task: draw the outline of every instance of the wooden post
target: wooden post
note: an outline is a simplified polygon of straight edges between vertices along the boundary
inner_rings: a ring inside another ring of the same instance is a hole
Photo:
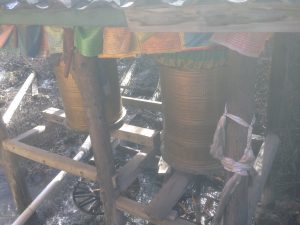
[[[19,165],[17,158],[17,156],[3,149],[2,142],[8,137],[6,128],[1,119],[0,122],[0,152],[2,160],[2,166],[4,170],[5,176],[11,191],[13,198],[15,202],[18,213],[21,213],[30,203],[31,202],[31,198],[27,189],[27,186],[25,182],[24,177],[21,171],[22,171]],[[35,215],[28,223],[29,224],[33,224],[33,220],[37,219]]]
[[[248,207],[249,205],[248,212],[248,221],[247,225],[253,225],[253,218],[255,215],[256,207],[261,197],[262,192],[265,185],[273,164],[274,159],[276,155],[280,141],[277,135],[270,134],[266,137],[265,141],[262,145],[259,153],[255,162],[254,167],[258,173],[254,177],[249,187],[248,198],[249,196]]]
[[[104,107],[105,100],[104,98],[103,89],[100,84],[100,78],[101,72],[98,67],[98,57],[85,57],[76,52],[74,59],[75,79],[83,98],[84,104],[86,108],[88,122],[89,124],[89,130],[93,149],[98,180],[101,190],[101,197],[104,205],[105,217],[105,224],[114,225],[122,224],[122,213],[116,209],[116,192],[113,187],[112,178],[115,172],[114,167],[112,151],[110,143],[110,132],[105,118]],[[113,60],[107,60],[107,64],[113,63]],[[104,74],[108,76],[110,74]]]
[[[228,97],[227,102],[228,112],[242,118],[250,124],[251,122],[254,111],[254,84],[256,77],[256,59],[248,57],[233,52],[230,56],[228,72]],[[247,224],[248,198],[248,177],[242,177],[241,181],[229,202],[225,210],[223,221],[223,225],[240,225]],[[246,146],[247,134],[247,129],[229,119],[228,118],[227,131],[226,155],[231,158],[238,161],[242,156]],[[232,173],[228,175],[231,177]]]
[[[295,113],[299,104],[299,93],[300,83],[299,74],[300,68],[299,64],[300,60],[300,49],[299,45],[300,41],[300,37],[299,33],[275,33],[273,40],[272,63],[270,78],[269,93],[267,119],[267,126],[268,132],[278,134],[282,139],[282,143],[285,143],[286,132],[286,128],[292,129],[293,125],[295,127],[298,125],[295,125],[297,114]],[[272,181],[268,181],[265,186],[262,199],[262,206],[265,207],[274,202],[276,195],[275,197],[274,185],[272,185]],[[279,147],[282,152],[281,154],[285,154],[289,151],[284,152],[285,146],[283,145]],[[295,105],[292,110],[289,106],[293,104],[291,100]],[[293,116],[295,119],[292,123]],[[300,108],[298,108],[298,112],[300,112]]]
[[[269,93],[267,119],[268,124],[267,125],[269,132],[273,132],[278,134],[278,129],[280,128],[281,118],[280,114],[282,114],[282,109],[284,86],[286,76],[287,58],[287,44],[288,38],[287,40],[288,34],[286,33],[275,33],[273,41],[272,64],[270,80],[270,84],[269,86],[270,88]]]

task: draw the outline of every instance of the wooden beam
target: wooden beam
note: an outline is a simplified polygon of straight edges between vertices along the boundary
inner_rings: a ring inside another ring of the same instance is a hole
[[[126,140],[134,143],[146,146],[153,147],[159,142],[160,137],[159,132],[151,129],[134,126],[132,125],[124,124],[122,127],[117,130],[111,132],[112,137],[122,140]],[[63,110],[58,109],[54,108],[51,107],[43,111],[43,112],[45,116],[48,121],[60,124],[64,124],[65,118],[66,116]]]
[[[152,32],[300,32],[300,3],[270,3],[248,2],[239,4],[226,2],[224,3],[221,2],[217,3],[213,3],[193,4],[189,4],[179,7],[165,5],[140,6],[132,7],[125,9],[125,12],[128,23],[128,27],[133,31]]]
[[[155,156],[156,151],[152,150],[151,150],[146,151],[149,153],[140,152],[135,155],[127,164],[119,169],[117,173],[113,178],[113,182],[115,183],[115,187],[121,192],[125,191],[134,181],[137,177],[142,171],[142,169],[146,166],[148,162],[154,158]]]
[[[122,102],[124,106],[130,106],[142,109],[146,109],[152,111],[161,112],[162,110],[162,102],[148,100],[142,99],[133,98],[129,97],[122,96]]]
[[[19,166],[18,159],[17,161],[17,156],[11,153],[4,150],[3,142],[7,137],[7,131],[5,125],[0,120],[0,153],[2,164],[7,182],[9,184],[10,190],[11,192],[16,205],[17,210],[20,214],[23,210],[25,210],[31,201],[31,197],[30,197],[24,177],[22,173],[22,169]]]
[[[116,205],[118,209],[134,216],[140,218],[147,220],[154,224],[159,225],[195,225],[194,223],[178,218],[174,220],[169,219],[161,220],[156,220],[152,218],[149,217],[145,212],[146,206],[142,204],[132,200],[121,196],[117,198]]]
[[[248,198],[249,199],[248,204],[248,225],[252,225],[253,223],[253,218],[255,214],[255,210],[258,203],[261,197],[262,192],[267,180],[269,174],[271,170],[273,163],[275,157],[279,146],[280,141],[277,135],[272,134],[268,134],[266,138],[257,157],[254,167],[256,169],[257,173],[253,179],[249,187]]]
[[[127,24],[123,11],[110,7],[98,7],[96,8],[91,8],[86,10],[68,9],[64,8],[56,9],[49,9],[47,10],[34,8],[32,9],[27,9],[5,10],[1,10],[0,17],[0,24],[13,24],[36,25],[48,25],[67,26],[65,27],[72,26],[127,26]]]
[[[89,179],[93,181],[97,180],[97,175],[95,167],[84,163],[75,161],[67,157],[60,155],[32,146],[22,143],[16,140],[12,139],[10,140],[8,139],[3,141],[3,146],[5,150],[23,157],[45,165],[61,170],[65,171],[74,175],[83,177]]]
[[[167,218],[167,216],[171,213],[172,209],[186,190],[186,188],[189,184],[191,180],[193,177],[192,175],[175,171],[174,173],[167,181],[162,187],[158,193],[146,208],[146,214],[151,218],[161,220]]]

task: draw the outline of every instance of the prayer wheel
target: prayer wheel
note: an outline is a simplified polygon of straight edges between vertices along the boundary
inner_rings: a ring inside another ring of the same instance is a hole
[[[70,72],[68,76],[64,76],[65,68],[63,60],[61,61],[55,72],[59,90],[62,98],[65,112],[66,116],[66,125],[71,129],[75,131],[82,132],[88,132],[88,126],[85,109],[81,95],[77,85],[73,77],[73,72],[71,68]],[[126,112],[125,108],[122,106],[120,92],[117,67],[115,60],[111,59],[103,61],[99,59],[99,70],[102,74],[98,76],[101,76],[101,83],[98,84],[103,86],[104,92],[106,100],[105,103],[105,112],[107,121],[111,128],[111,129],[115,129],[119,128],[122,124],[123,117],[125,116]]]
[[[191,63],[190,69],[176,67],[176,65],[183,63],[184,56],[180,55],[180,60],[175,63],[172,60],[172,67],[169,63],[171,58],[179,58],[173,55],[169,58],[165,58],[159,62],[169,62],[160,65],[161,90],[163,102],[164,124],[163,141],[162,154],[165,161],[172,167],[177,170],[194,174],[207,174],[215,171],[220,168],[219,162],[213,159],[210,154],[210,146],[212,143],[214,132],[224,104],[222,101],[222,92],[220,88],[220,74],[221,68],[220,66],[224,64],[224,60],[217,60],[212,57],[207,64],[202,60],[198,63]],[[212,53],[205,53],[206,55]],[[210,57],[205,56],[206,59]]]

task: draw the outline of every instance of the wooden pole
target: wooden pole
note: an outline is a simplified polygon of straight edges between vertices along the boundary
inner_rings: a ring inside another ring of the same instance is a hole
[[[63,180],[67,173],[66,171],[60,171],[55,177],[37,196],[31,203],[21,214],[14,222],[12,225],[21,225],[25,224],[28,219],[33,215],[36,210],[43,202],[55,189]],[[73,157],[73,160],[78,161],[82,159],[90,150],[91,146],[90,138],[89,135],[79,149],[77,154]]]
[[[268,115],[267,122],[268,122],[267,127],[269,131],[278,134],[282,120],[281,116],[282,112],[283,96],[285,80],[287,75],[286,73],[287,67],[287,53],[288,33],[275,33],[274,36],[273,42],[272,63],[269,90],[268,108],[267,117]]]
[[[249,187],[248,198],[249,196],[248,207],[249,205],[248,212],[248,221],[247,225],[252,225],[255,214],[257,204],[259,201],[265,185],[273,164],[274,159],[276,155],[280,141],[277,135],[269,134],[266,138],[264,143],[262,145],[259,153],[255,162],[254,167],[258,173],[254,177]]]
[[[2,166],[4,170],[5,176],[14,200],[18,213],[21,213],[30,204],[31,200],[24,178],[23,173],[22,175],[22,170],[19,166],[18,159],[17,161],[17,156],[7,151],[3,150],[2,142],[8,137],[6,128],[2,121],[0,119],[0,152],[2,160]],[[38,218],[35,216],[27,223],[29,224],[33,224],[32,222]]]
[[[101,72],[98,67],[99,58],[95,57],[85,57],[76,52],[74,59],[75,79],[83,98],[84,104],[86,108],[88,122],[89,124],[89,130],[93,149],[98,180],[101,190],[101,196],[104,206],[106,224],[113,225],[117,225],[122,223],[122,213],[116,209],[116,191],[113,187],[112,178],[115,172],[114,167],[112,151],[110,143],[110,132],[106,120],[104,110],[105,101],[103,91],[100,80]],[[108,59],[105,65],[111,66],[109,64],[116,63]],[[109,73],[104,75],[109,76]]]
[[[228,97],[227,102],[228,112],[242,118],[250,124],[251,122],[254,111],[254,106],[253,102],[254,98],[254,84],[256,77],[256,59],[248,57],[233,52],[230,56],[228,72]],[[232,196],[225,210],[223,221],[223,225],[240,225],[247,224],[248,198],[248,177],[242,177],[241,181]],[[226,137],[227,142],[226,145],[226,155],[231,158],[238,161],[242,156],[246,146],[247,134],[247,128],[241,126],[229,119],[228,118]],[[232,173],[228,175],[231,177]]]
[[[299,112],[297,116],[297,106],[299,106],[299,100],[300,81],[299,77],[300,65],[299,66],[300,58],[300,37],[299,33],[275,33],[273,40],[272,63],[270,78],[269,93],[267,119],[267,126],[268,132],[277,134],[281,137],[282,143],[286,142],[285,138],[287,137],[289,132],[296,134],[297,131],[291,132],[292,128],[297,126],[296,124],[299,117]],[[271,180],[268,180],[265,186],[262,199],[262,206],[265,207],[274,202],[276,197],[274,187]],[[283,144],[278,148],[282,151],[281,155],[289,153],[285,150],[286,146]],[[290,107],[294,102],[295,106]],[[295,118],[294,120],[290,118]]]
[[[3,121],[7,126],[11,120],[11,119],[26,93],[29,88],[34,80],[36,76],[36,72],[32,72],[28,77],[18,92],[2,117]]]

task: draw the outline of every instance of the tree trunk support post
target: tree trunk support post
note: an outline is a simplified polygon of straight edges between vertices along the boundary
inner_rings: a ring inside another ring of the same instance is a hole
[[[98,67],[98,57],[86,57],[76,52],[74,58],[75,79],[82,96],[85,107],[86,107],[87,117],[89,125],[89,130],[97,171],[97,176],[101,191],[100,195],[104,205],[105,217],[105,224],[114,225],[119,225],[123,223],[122,219],[123,215],[121,212],[116,209],[116,191],[113,186],[112,178],[115,173],[113,161],[112,149],[110,142],[110,131],[105,117],[104,108],[105,99],[104,98],[103,89],[100,84],[100,78],[101,72]]]
[[[228,112],[242,118],[250,124],[254,113],[254,85],[256,77],[256,59],[240,55],[240,54],[231,52],[228,71],[228,88],[227,86],[228,93],[227,106]],[[247,224],[248,204],[248,177],[242,177],[241,181],[232,195],[230,200],[225,210],[223,221],[223,225],[236,225]],[[246,146],[248,129],[244,127],[229,119],[228,119],[226,136],[226,151],[225,155],[237,161],[239,161],[243,154]],[[232,173],[228,175],[231,177]]]
[[[2,162],[2,166],[4,170],[5,176],[8,184],[16,206],[18,213],[22,213],[27,207],[30,203],[31,202],[31,198],[26,185],[23,174],[22,175],[22,170],[19,166],[18,160],[18,156],[4,149],[2,143],[4,140],[8,138],[7,129],[1,119],[0,122],[0,156]],[[32,218],[28,223],[28,224],[32,224],[33,220],[37,219],[37,218],[35,214]]]

